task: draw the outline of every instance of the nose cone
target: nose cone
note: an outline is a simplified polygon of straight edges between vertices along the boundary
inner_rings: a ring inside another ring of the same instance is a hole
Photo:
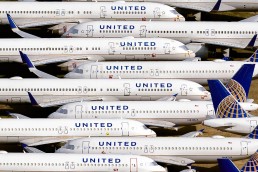
[[[51,113],[48,117],[48,118],[53,119],[65,118],[63,117],[65,116],[61,117],[61,115],[59,113],[55,112]]]
[[[209,101],[207,100],[211,100],[211,93],[209,91],[205,91],[203,92],[204,94],[201,98],[201,99],[205,100]]]
[[[177,21],[185,21],[185,17],[182,15],[177,15]]]
[[[157,135],[156,134],[153,130],[149,129],[149,131],[147,135],[145,136],[148,137],[156,137]]]

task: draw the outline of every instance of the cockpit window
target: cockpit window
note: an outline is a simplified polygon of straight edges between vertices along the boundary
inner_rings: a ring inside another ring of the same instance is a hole
[[[63,109],[61,108],[57,110],[58,113],[67,114],[68,113],[67,109]]]
[[[182,45],[179,47],[186,51],[189,50],[186,45]]]
[[[78,34],[78,29],[72,29],[70,33],[74,34]]]
[[[83,74],[83,69],[74,69],[75,74],[76,73]]]
[[[207,90],[203,87],[198,87],[198,90],[202,91],[206,91]]]
[[[171,10],[169,11],[173,14],[180,14],[175,10]]]

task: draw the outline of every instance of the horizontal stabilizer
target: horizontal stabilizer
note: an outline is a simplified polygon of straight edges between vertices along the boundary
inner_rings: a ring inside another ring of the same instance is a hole
[[[256,15],[251,17],[238,21],[241,22],[258,22],[258,15]]]
[[[254,139],[258,139],[258,126],[256,126],[256,127],[247,137],[247,138]]]
[[[8,112],[8,116],[9,115],[16,119],[28,119],[30,118],[21,114],[16,113],[12,113]]]

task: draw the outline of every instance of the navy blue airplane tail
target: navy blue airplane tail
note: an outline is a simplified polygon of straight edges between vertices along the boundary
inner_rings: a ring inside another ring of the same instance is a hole
[[[215,114],[217,118],[244,118],[248,117],[248,115],[246,111],[241,107],[239,103],[236,99],[223,84],[221,81],[217,80],[208,80],[208,84],[210,89],[211,94],[214,108],[215,110]]]
[[[218,159],[218,163],[220,171],[221,172],[257,172],[258,170],[258,151],[256,151],[251,157],[248,161],[241,169],[240,171],[231,160],[227,158],[224,158]]]
[[[240,102],[246,102],[249,92],[252,80],[253,72],[254,72],[255,64],[244,64],[237,72],[233,77],[234,78],[230,79],[226,86],[232,95]]]

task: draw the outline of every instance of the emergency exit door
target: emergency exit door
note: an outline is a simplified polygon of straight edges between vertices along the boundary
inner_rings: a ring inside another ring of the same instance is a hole
[[[106,16],[106,11],[107,13],[106,8],[105,6],[101,6],[100,9],[100,18],[105,18]]]
[[[137,160],[136,158],[131,158],[130,161],[130,172],[137,172],[138,171]]]

